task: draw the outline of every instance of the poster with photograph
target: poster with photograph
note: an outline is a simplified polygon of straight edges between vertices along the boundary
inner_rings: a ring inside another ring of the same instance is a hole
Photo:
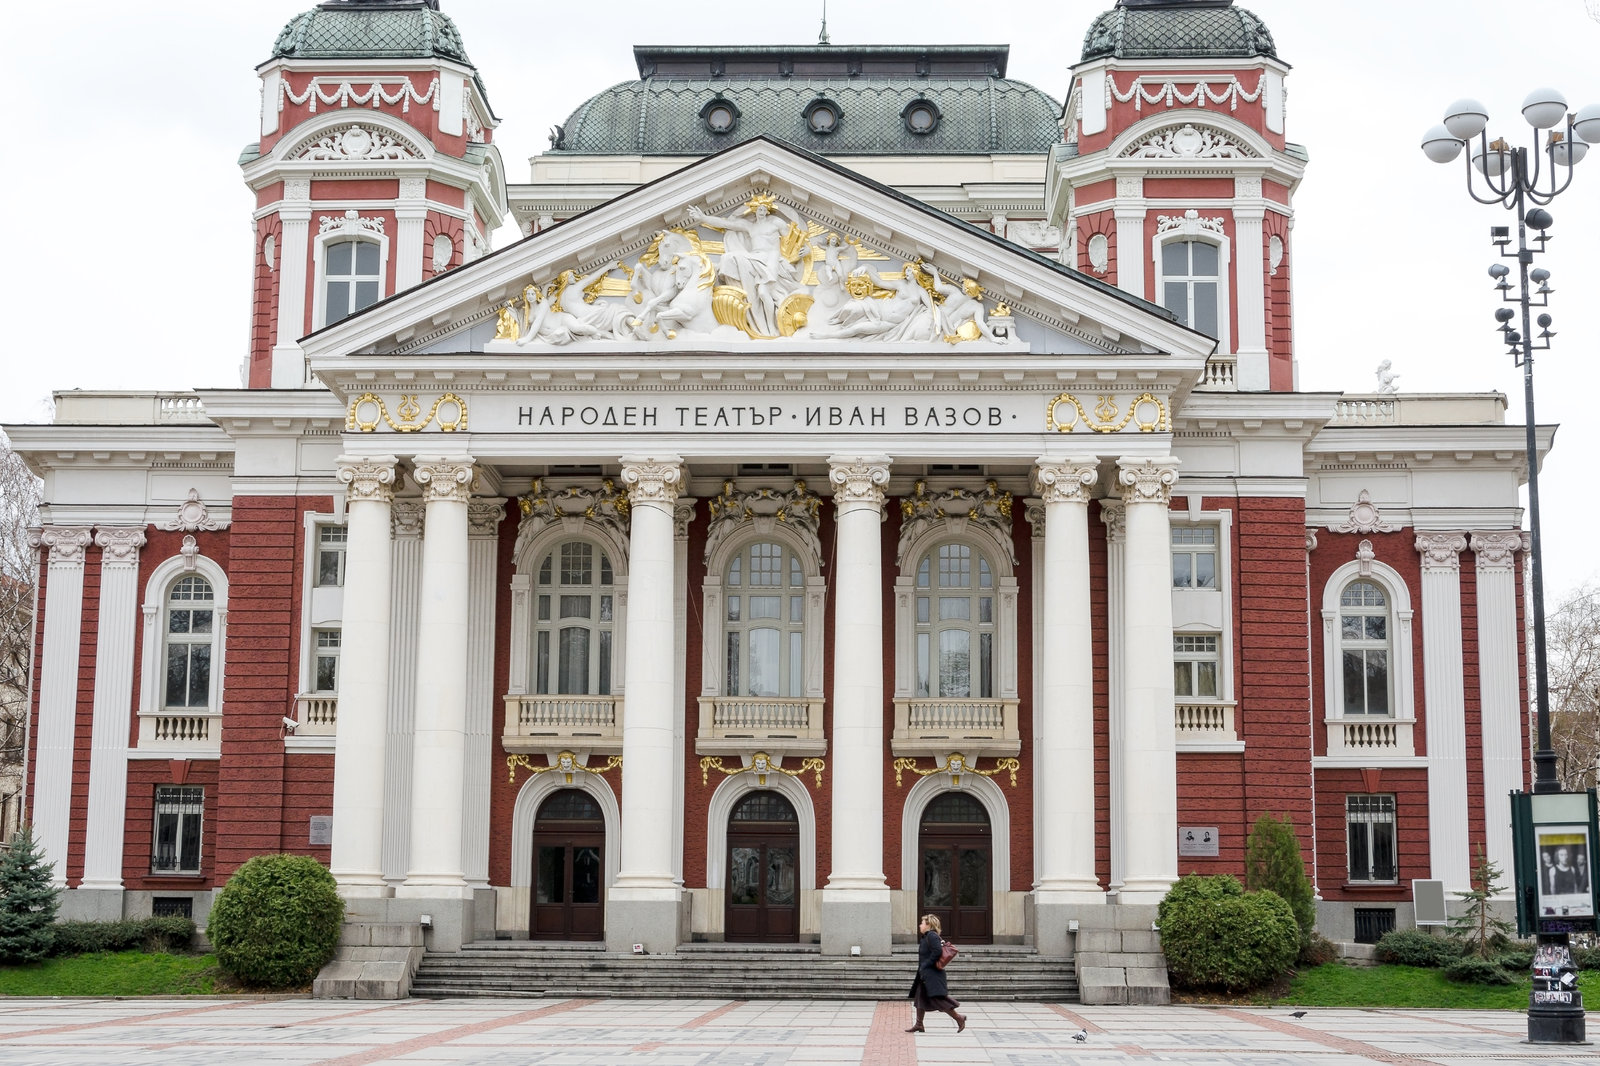
[[[1591,883],[1591,859],[1588,827],[1581,825],[1542,825],[1535,828],[1539,858],[1539,912],[1541,917],[1594,917]]]

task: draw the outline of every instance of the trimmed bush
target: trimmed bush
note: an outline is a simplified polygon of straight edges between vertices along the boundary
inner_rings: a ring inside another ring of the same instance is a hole
[[[1498,985],[1513,985],[1517,983],[1518,977],[1504,969],[1493,960],[1487,960],[1475,955],[1465,955],[1444,967],[1444,975],[1448,980],[1459,983],[1493,986]]]
[[[1301,966],[1310,968],[1336,961],[1340,956],[1339,946],[1319,933],[1312,931],[1307,943],[1302,947],[1296,962]]]
[[[1314,891],[1306,874],[1299,841],[1292,822],[1287,817],[1281,820],[1270,814],[1262,814],[1251,828],[1247,845],[1245,886],[1250,891],[1271,890],[1289,903],[1298,926],[1302,957],[1309,946],[1315,923]]]
[[[175,953],[189,950],[195,931],[195,924],[191,919],[180,917],[153,917],[115,921],[77,921],[57,923],[54,928],[55,938],[52,954],[58,956],[137,950]]]
[[[207,935],[214,946],[221,966],[244,983],[265,988],[285,988],[308,984],[336,952],[345,908],[331,873],[313,858],[283,854],[256,856],[239,868],[217,895],[207,925]]]
[[[1249,892],[1232,876],[1203,877],[1188,875],[1179,880],[1159,906],[1159,921],[1162,945],[1173,981],[1182,987],[1219,989],[1234,992],[1252,989],[1275,979],[1294,962],[1300,948],[1299,926],[1288,903],[1272,891]]]
[[[1380,962],[1421,967],[1436,968],[1445,967],[1462,957],[1465,946],[1462,941],[1445,937],[1435,937],[1421,930],[1396,930],[1382,935],[1376,946],[1376,957]]]
[[[0,964],[37,961],[50,955],[55,935],[53,924],[59,904],[60,894],[50,881],[54,864],[45,861],[41,850],[33,839],[31,828],[25,824],[7,852],[0,856]]]
[[[1534,951],[1517,948],[1496,956],[1493,961],[1504,970],[1520,974],[1531,970]]]

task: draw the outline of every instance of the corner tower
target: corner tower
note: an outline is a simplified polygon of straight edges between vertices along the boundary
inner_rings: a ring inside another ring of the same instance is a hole
[[[491,135],[498,122],[455,24],[438,10],[438,0],[329,0],[289,21],[258,71],[263,84],[259,142],[246,147],[239,162],[254,196],[254,293],[249,356],[242,376],[247,387],[299,388],[309,381],[298,339],[393,294],[484,254],[507,209],[503,166]]]
[[[1065,116],[1065,140],[1050,158],[1046,190],[1049,221],[1063,227],[1062,261],[1113,283],[1130,294],[1164,305],[1220,342],[1206,375],[1206,387],[1242,391],[1292,390],[1295,386],[1291,312],[1292,198],[1308,159],[1304,149],[1285,140],[1285,65],[1264,22],[1228,0],[1122,0],[1091,23],[1072,80]]]

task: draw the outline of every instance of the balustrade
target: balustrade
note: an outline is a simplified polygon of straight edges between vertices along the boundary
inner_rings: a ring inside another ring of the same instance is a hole
[[[156,749],[220,751],[220,714],[205,712],[162,711],[154,714],[141,715],[139,721],[139,749]]]
[[[613,695],[550,695],[512,694],[505,697],[505,731],[501,741],[508,752],[542,751],[555,747],[575,747],[590,751],[621,752],[624,698]]]
[[[1230,702],[1180,702],[1175,705],[1175,726],[1178,744],[1232,742],[1237,740],[1234,717],[1234,704]]]
[[[743,753],[759,749],[774,754],[823,754],[825,747],[822,720],[823,700],[810,698],[744,697],[702,697],[700,701],[700,725],[695,750],[701,754],[724,754]]]
[[[892,741],[893,754],[897,756],[943,755],[956,750],[972,758],[1011,756],[1020,753],[1020,735],[1018,731],[1018,701],[1006,699],[896,699],[895,704],[895,728]]]
[[[1384,717],[1348,718],[1327,720],[1328,744],[1328,756],[1333,757],[1410,756],[1414,754],[1413,737],[1414,721]]]
[[[337,696],[333,694],[301,694],[296,697],[296,719],[299,724],[295,731],[295,736],[335,736],[337,731]]]

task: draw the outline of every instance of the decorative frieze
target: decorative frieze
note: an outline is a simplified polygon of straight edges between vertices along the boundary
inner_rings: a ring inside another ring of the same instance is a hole
[[[380,127],[354,124],[340,129],[324,133],[290,154],[290,158],[312,161],[394,161],[420,158],[424,154],[421,148]]]
[[[1204,232],[1220,235],[1225,235],[1225,219],[1221,216],[1201,217],[1196,209],[1190,209],[1180,216],[1157,215],[1157,236],[1162,236],[1179,231],[1188,236],[1194,236]]]
[[[1220,131],[1212,128],[1185,123],[1158,132],[1133,145],[1123,153],[1124,158],[1173,160],[1178,159],[1193,159],[1198,160],[1251,158],[1257,155],[1252,149],[1235,141]]]
[[[902,565],[906,563],[908,546],[928,527],[937,524],[959,527],[974,525],[992,535],[1014,563],[1016,559],[1011,544],[1013,498],[1010,492],[1000,490],[995,479],[986,480],[984,490],[973,491],[958,487],[935,493],[928,493],[925,481],[919,479],[914,484],[912,495],[900,501],[902,519],[898,555]]]
[[[1379,508],[1372,501],[1368,490],[1364,489],[1359,492],[1357,500],[1352,506],[1346,521],[1330,525],[1328,531],[1338,533],[1362,533],[1362,534],[1395,532],[1399,529],[1398,525],[1384,521]]]
[[[215,531],[226,527],[227,523],[211,517],[209,510],[201,499],[197,489],[191,487],[185,501],[178,506],[176,516],[169,522],[158,524],[157,528],[169,531]]]
[[[809,490],[805,481],[797,479],[789,492],[768,488],[741,491],[735,488],[732,480],[724,481],[722,493],[709,501],[710,524],[704,556],[709,559],[721,541],[745,525],[752,525],[759,530],[766,530],[778,523],[792,530],[804,540],[814,558],[821,558],[819,531],[820,498]]]

